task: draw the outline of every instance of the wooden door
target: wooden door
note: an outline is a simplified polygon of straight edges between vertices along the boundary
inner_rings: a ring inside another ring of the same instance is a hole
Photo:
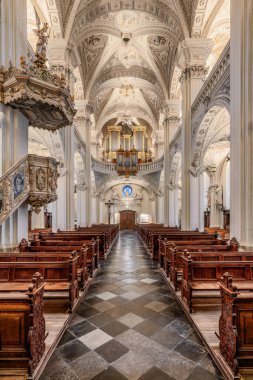
[[[133,230],[135,225],[135,211],[127,210],[120,212],[120,230]]]

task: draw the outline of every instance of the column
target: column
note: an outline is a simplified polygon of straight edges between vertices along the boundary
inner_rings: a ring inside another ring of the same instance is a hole
[[[87,194],[87,188],[86,186],[82,184],[78,184],[76,187],[77,195],[77,225],[83,227],[87,226],[87,198],[86,200]]]
[[[105,219],[105,214],[104,210],[105,206],[104,205],[105,201],[104,199],[100,197],[99,202],[99,223],[108,223],[108,215],[106,221]],[[112,223],[112,206],[110,212],[111,213],[110,218],[110,223]]]
[[[74,126],[73,125],[65,127],[65,154],[66,176],[66,214],[66,230],[73,230],[74,228],[75,211],[74,202]]]
[[[57,181],[57,196],[58,198],[56,202],[56,214],[53,214],[53,223],[54,229],[66,230],[67,228],[66,213],[66,168],[62,168],[60,171],[60,175]]]
[[[177,218],[177,217],[175,213],[177,208],[177,205],[178,201],[175,196],[176,189],[174,187],[170,187],[169,190],[169,205],[170,203],[169,212],[169,226],[174,227],[178,224],[176,222]]]
[[[177,100],[167,100],[164,105],[165,114],[164,127],[164,225],[167,226],[169,225],[169,186],[170,168],[171,164],[170,159],[170,143],[174,136],[180,124],[180,118],[179,118],[181,103]]]
[[[91,197],[91,206],[90,221],[90,225],[96,223],[97,223],[97,197],[94,193]]]
[[[91,106],[87,100],[83,100],[81,101],[77,101],[76,104],[79,110],[76,120],[77,127],[80,134],[86,146],[85,172],[86,199],[86,206],[85,208],[87,225],[90,225],[96,222],[93,219],[93,214],[91,210],[92,199],[91,190],[91,131],[91,125],[92,125],[90,117],[93,112],[93,110]],[[97,204],[96,207],[97,209]]]
[[[208,39],[204,39],[200,38],[196,39],[188,38],[180,43],[178,51],[178,65],[182,70],[181,80],[182,90],[182,230],[188,230],[198,228],[198,219],[199,211],[198,206],[199,192],[195,192],[198,188],[197,179],[191,178],[190,170],[191,168],[192,131],[191,120],[191,107],[199,91],[203,84],[204,79],[207,72],[206,65],[206,61],[212,49],[212,41]]]
[[[150,214],[152,219],[152,223],[156,223],[157,222],[156,219],[156,205],[157,195],[153,190],[150,194],[149,199],[149,214]]]
[[[252,179],[253,171],[253,132],[252,128],[253,120],[253,98],[252,94],[253,78],[253,51],[252,46],[253,24],[253,2],[250,0],[233,0],[231,3],[231,27],[230,50],[231,106],[231,132],[230,136],[231,150],[231,210],[230,236],[236,238],[242,245],[253,246],[253,225],[252,221],[253,211],[253,183]]]
[[[0,3],[0,13],[1,17],[0,24],[0,64],[8,68],[10,59],[14,66],[19,67],[21,56],[26,56],[27,52],[27,0],[2,0]],[[0,175],[2,175],[28,153],[28,120],[17,110],[0,104],[0,116],[1,144],[0,148],[1,154],[0,163],[1,161]],[[0,226],[1,232],[1,245],[5,248],[11,248],[16,246],[22,238],[27,238],[28,234],[28,207],[26,201]]]

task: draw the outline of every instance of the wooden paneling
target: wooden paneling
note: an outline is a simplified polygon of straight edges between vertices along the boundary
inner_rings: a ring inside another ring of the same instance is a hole
[[[120,212],[120,230],[133,230],[135,225],[135,211],[127,210]]]

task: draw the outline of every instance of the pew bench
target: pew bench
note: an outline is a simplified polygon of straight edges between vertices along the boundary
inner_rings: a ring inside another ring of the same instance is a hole
[[[24,292],[27,288],[27,282],[29,282],[31,277],[34,272],[39,272],[46,281],[44,297],[46,299],[55,299],[63,301],[65,306],[66,299],[69,312],[72,312],[76,305],[79,298],[79,291],[77,271],[77,264],[78,256],[76,253],[72,253],[70,258],[68,261],[42,262],[0,262],[0,293],[7,292]]]
[[[210,301],[216,299],[220,300],[219,287],[218,282],[224,273],[229,272],[233,277],[236,285],[240,291],[253,291],[253,261],[193,261],[190,254],[182,254],[183,268],[183,274],[181,292],[182,301],[192,313],[193,299],[205,299]]]
[[[33,252],[11,253],[0,253],[0,262],[48,262],[67,261],[71,258],[71,253],[63,252],[52,252]],[[78,279],[80,286],[81,290],[84,290],[88,280],[89,275],[88,270],[89,264],[87,263],[88,259],[88,247],[84,246],[81,251],[76,253],[78,257],[77,262],[77,271]],[[89,268],[92,277],[93,272],[95,263],[94,259],[92,257],[92,269]]]
[[[167,241],[167,239],[161,240],[160,238],[159,243],[159,247],[158,266],[164,270],[167,275],[169,274],[171,258],[172,249],[176,249],[178,252],[182,252],[186,250],[190,252],[200,252],[221,251],[238,251],[238,243],[227,244],[225,241],[217,240],[204,240],[194,241],[196,240],[188,241],[183,240],[175,242]]]
[[[204,262],[208,261],[224,261],[229,262],[240,261],[244,262],[245,261],[253,261],[253,252],[238,252],[226,250],[227,251],[221,250],[213,251],[205,252],[207,251],[201,252],[189,252],[188,250],[184,250],[184,252],[181,252],[176,249],[171,249],[171,258],[170,269],[169,274],[170,280],[176,291],[177,291],[182,280],[183,272],[183,256],[189,256],[190,253],[191,260]]]
[[[45,284],[39,272],[35,273],[32,278],[32,282],[28,287],[25,283],[25,293],[16,295],[12,293],[0,293],[0,368],[2,373],[9,369],[26,370],[31,376],[39,363],[45,351],[45,320],[43,314],[43,296]]]

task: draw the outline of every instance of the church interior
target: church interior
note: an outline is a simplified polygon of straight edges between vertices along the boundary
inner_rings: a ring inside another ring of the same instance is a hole
[[[253,379],[253,49],[253,1],[247,0],[0,0],[0,379],[11,380],[244,380]]]

